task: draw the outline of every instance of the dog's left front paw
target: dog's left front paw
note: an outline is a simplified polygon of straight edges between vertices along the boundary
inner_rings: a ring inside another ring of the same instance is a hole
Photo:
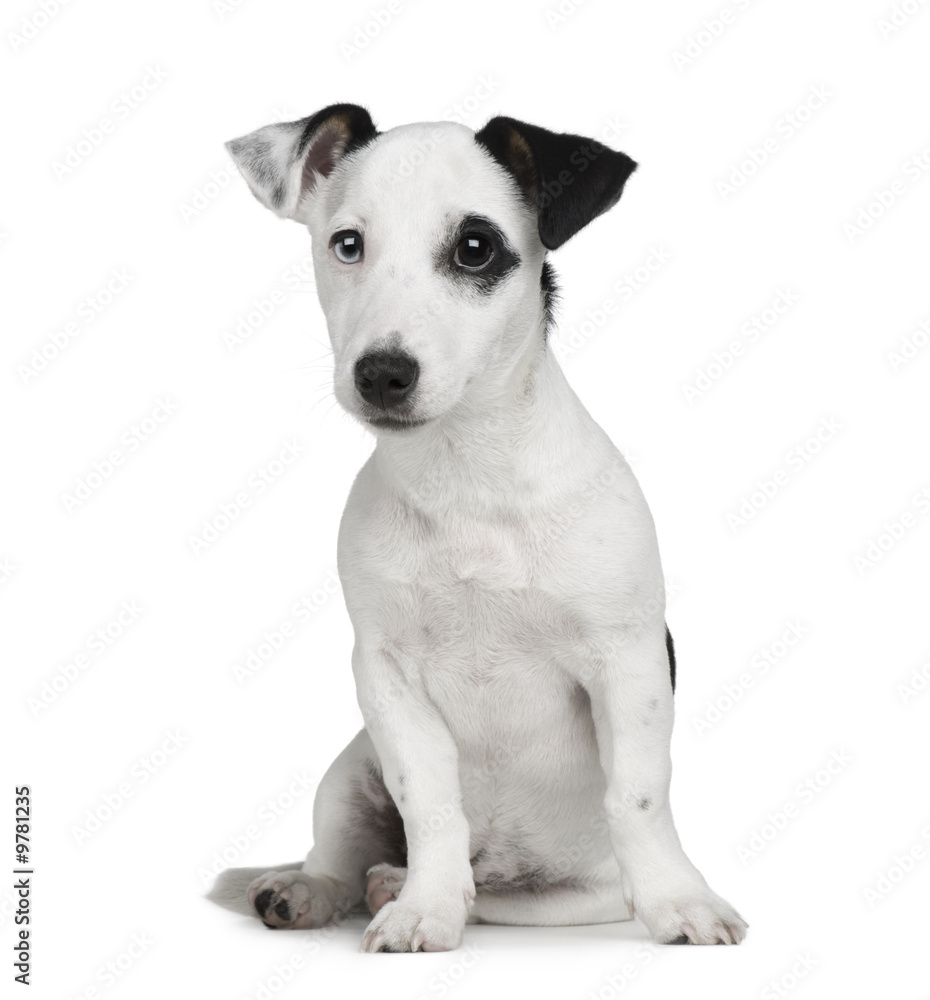
[[[654,902],[635,904],[635,915],[645,924],[657,942],[667,944],[692,944],[696,945],[737,944],[745,937],[748,924],[728,902],[709,890],[699,893],[692,893]]]

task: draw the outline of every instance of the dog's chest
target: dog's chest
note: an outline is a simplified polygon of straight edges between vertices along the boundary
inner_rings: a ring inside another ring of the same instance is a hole
[[[405,580],[395,579],[395,595],[403,601],[405,620],[414,627],[404,629],[406,641],[412,645],[422,678],[433,699],[440,704],[468,704],[472,710],[490,709],[496,715],[526,703],[528,693],[533,692],[532,702],[564,700],[571,686],[557,666],[571,651],[583,624],[567,581],[561,581],[556,589],[535,524],[523,521],[506,525],[492,519],[463,516],[422,533],[410,547]]]

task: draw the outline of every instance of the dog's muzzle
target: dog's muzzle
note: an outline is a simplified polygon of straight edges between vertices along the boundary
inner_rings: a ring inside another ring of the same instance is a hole
[[[387,410],[398,406],[409,399],[418,381],[420,370],[418,362],[407,354],[379,352],[363,355],[356,363],[354,373],[355,387],[362,399],[368,404],[380,410]]]

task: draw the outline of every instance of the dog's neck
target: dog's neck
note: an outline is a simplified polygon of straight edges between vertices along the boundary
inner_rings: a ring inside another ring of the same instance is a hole
[[[512,508],[522,512],[536,505],[548,505],[584,486],[617,455],[603,431],[591,418],[567,382],[542,333],[542,324],[526,337],[525,348],[505,378],[487,379],[478,386],[470,385],[466,399],[441,418],[408,431],[380,435],[373,460],[382,477],[407,505],[427,514],[450,508],[478,512]]]

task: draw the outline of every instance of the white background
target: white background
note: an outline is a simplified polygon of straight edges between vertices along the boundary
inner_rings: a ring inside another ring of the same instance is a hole
[[[930,14],[916,2],[623,3],[510,3],[346,2],[328,7],[283,1],[17,3],[4,9],[2,88],[6,98],[0,256],[3,280],[1,610],[5,692],[4,864],[12,871],[13,784],[29,783],[34,792],[33,995],[44,997],[476,996],[657,997],[696,993],[717,997],[928,995],[925,960],[930,808],[925,789],[930,696],[910,679],[929,676],[928,598],[928,276]],[[307,852],[314,784],[360,723],[349,666],[351,632],[341,597],[325,595],[343,499],[373,440],[336,407],[329,388],[327,336],[312,284],[291,279],[310,248],[306,230],[266,213],[232,172],[221,143],[270,121],[303,117],[336,100],[367,104],[380,128],[452,117],[476,128],[497,113],[608,140],[641,162],[620,203],[552,257],[564,289],[557,349],[580,397],[630,458],[657,518],[680,664],[672,798],[683,843],[710,882],[752,925],[741,948],[652,948],[640,923],[559,929],[467,928],[465,952],[412,956],[360,956],[361,921],[335,932],[271,933],[200,898],[214,864],[271,865]],[[189,541],[243,489],[251,505],[199,555]],[[294,632],[243,681],[233,668],[286,622]],[[247,484],[292,441],[302,451],[261,493]],[[12,979],[13,893],[2,888],[3,976]],[[746,326],[782,294],[792,305],[753,339]],[[300,623],[292,606],[307,595],[316,610]],[[251,336],[231,348],[227,336],[245,319]]]

